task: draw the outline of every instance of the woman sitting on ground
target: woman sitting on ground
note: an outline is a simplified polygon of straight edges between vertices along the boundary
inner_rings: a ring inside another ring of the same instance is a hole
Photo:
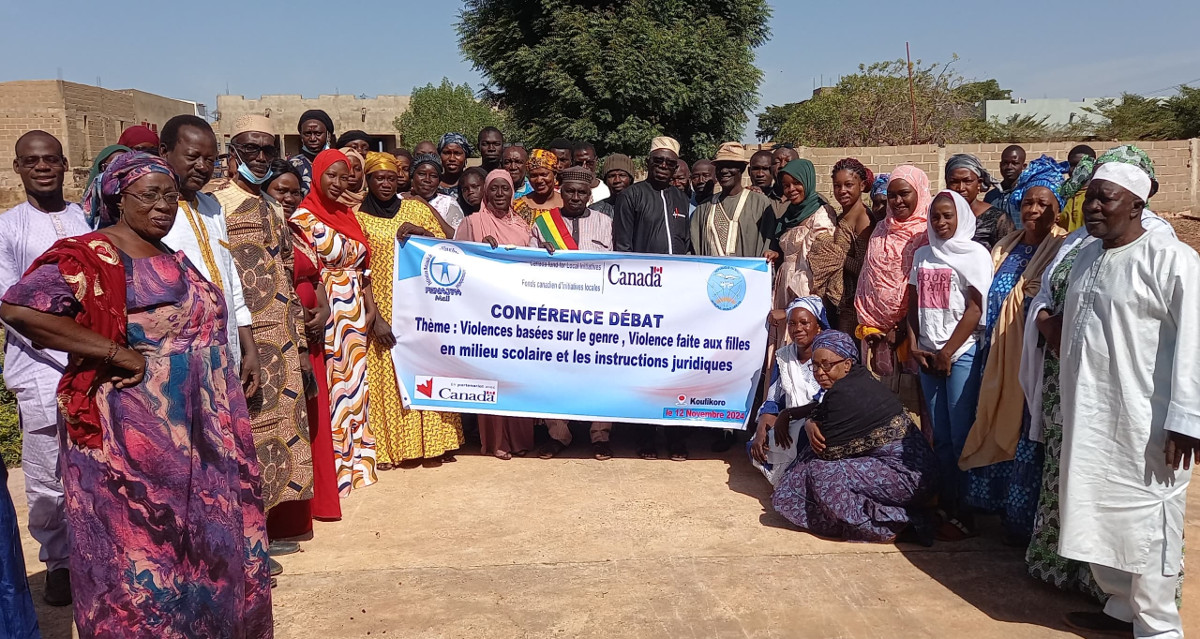
[[[748,447],[753,465],[764,473],[773,487],[797,455],[794,444],[805,421],[797,411],[806,410],[823,392],[814,375],[812,365],[812,343],[821,330],[830,328],[822,299],[816,296],[808,296],[792,301],[787,310],[787,330],[792,341],[777,351],[776,362],[771,374],[771,385],[758,416],[758,429]]]
[[[880,383],[859,362],[858,347],[853,337],[839,331],[822,331],[812,343],[812,365],[816,380],[825,391],[818,404],[808,406],[809,418],[804,427],[808,442],[777,484],[772,500],[774,508],[790,522],[818,536],[851,541],[889,543],[911,527],[923,543],[931,543],[931,521],[918,507],[936,492],[937,459],[932,449],[908,415],[897,396]]]

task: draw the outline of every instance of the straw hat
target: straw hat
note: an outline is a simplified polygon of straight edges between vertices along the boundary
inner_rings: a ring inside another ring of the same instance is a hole
[[[749,163],[745,157],[745,149],[743,144],[739,142],[728,142],[721,144],[713,161],[714,163],[729,162],[743,164]]]

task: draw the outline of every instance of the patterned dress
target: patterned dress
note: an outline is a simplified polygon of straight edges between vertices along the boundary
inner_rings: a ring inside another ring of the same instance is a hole
[[[74,620],[81,637],[231,637],[251,639],[272,637],[273,627],[261,484],[250,420],[237,372],[229,361],[223,291],[203,278],[180,253],[133,260],[122,254],[127,283],[128,345],[146,357],[145,380],[136,387],[119,390],[105,382],[96,394],[102,437],[99,448],[87,448],[67,441],[62,450],[63,476],[72,549],[71,564]],[[57,265],[45,265],[31,272],[6,294],[5,301],[52,314],[75,317],[82,308]]]
[[[367,351],[367,376],[371,394],[370,419],[372,432],[375,436],[378,463],[397,464],[409,460],[434,458],[459,448],[464,442],[459,414],[405,409],[400,397],[396,373],[390,352],[373,341]],[[381,319],[390,323],[393,303],[391,274],[395,267],[396,231],[407,221],[424,228],[440,239],[446,239],[442,228],[428,205],[416,199],[404,199],[394,218],[377,217],[360,211],[356,216],[371,245],[371,272],[381,275],[371,279],[372,290]]]
[[[247,399],[252,421],[258,460],[262,467],[264,504],[268,510],[281,502],[311,499],[313,479],[309,429],[299,357],[306,357],[307,346],[301,337],[302,311],[293,286],[293,251],[290,231],[277,208],[233,183],[229,183],[212,194],[224,209],[231,252],[241,280],[244,301],[252,316],[252,328],[261,367],[259,389]]]
[[[353,489],[367,486],[377,482],[375,439],[367,420],[368,400],[367,361],[367,329],[362,289],[364,278],[369,276],[367,261],[368,247],[331,229],[306,208],[298,208],[290,219],[317,253],[331,312],[326,327],[326,369],[330,394],[332,434],[339,494],[345,498]]]
[[[1060,360],[1048,347],[1045,353],[1043,387],[1043,437],[1045,453],[1040,496],[1031,542],[1026,555],[1030,575],[1064,590],[1077,590],[1103,602],[1107,597],[1095,583],[1089,564],[1065,559],[1058,555],[1060,523],[1059,498],[1060,461],[1063,441],[1063,422],[1060,406],[1061,399],[1059,386]],[[1050,278],[1052,306],[1046,310],[1052,315],[1062,315],[1068,284],[1067,279],[1080,248],[1078,245],[1066,254]]]
[[[1029,439],[1029,416],[1027,408],[1023,413],[1021,434],[1013,460],[1001,462],[969,471],[967,503],[972,507],[987,512],[1000,512],[1006,533],[1019,538],[1027,538],[1031,535],[1039,497],[1044,453],[1042,444]],[[996,271],[987,299],[985,340],[982,361],[986,361],[994,327],[1005,301],[1027,267],[1038,246],[1018,243]]]
[[[827,205],[817,210],[801,223],[785,231],[778,239],[783,261],[777,272],[774,288],[774,309],[785,309],[795,298],[816,294],[813,290],[814,276],[809,264],[808,257],[810,251],[818,240],[830,240],[835,230],[836,213]],[[776,216],[783,210],[777,207]],[[786,207],[786,202],[781,205]]]
[[[937,461],[932,448],[906,414],[896,417],[892,427],[905,434],[856,455],[830,460],[819,458],[808,445],[804,434],[800,433],[800,453],[779,481],[771,500],[774,509],[792,523],[819,536],[849,541],[888,543],[911,524],[917,524],[919,517],[912,507],[933,495],[937,473]]]
[[[13,639],[40,639],[41,636],[27,578],[18,520],[14,505],[7,487],[8,472],[4,464],[0,462],[0,636]]]

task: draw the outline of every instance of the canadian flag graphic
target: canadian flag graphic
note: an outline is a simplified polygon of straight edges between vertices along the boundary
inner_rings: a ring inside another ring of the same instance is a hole
[[[416,378],[416,391],[426,398],[432,398],[433,382],[433,378],[431,377]]]

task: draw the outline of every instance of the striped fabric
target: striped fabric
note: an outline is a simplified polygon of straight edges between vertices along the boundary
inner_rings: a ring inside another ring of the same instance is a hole
[[[563,219],[558,208],[543,211],[534,218],[534,224],[543,239],[554,246],[556,250],[578,250],[578,245]]]

